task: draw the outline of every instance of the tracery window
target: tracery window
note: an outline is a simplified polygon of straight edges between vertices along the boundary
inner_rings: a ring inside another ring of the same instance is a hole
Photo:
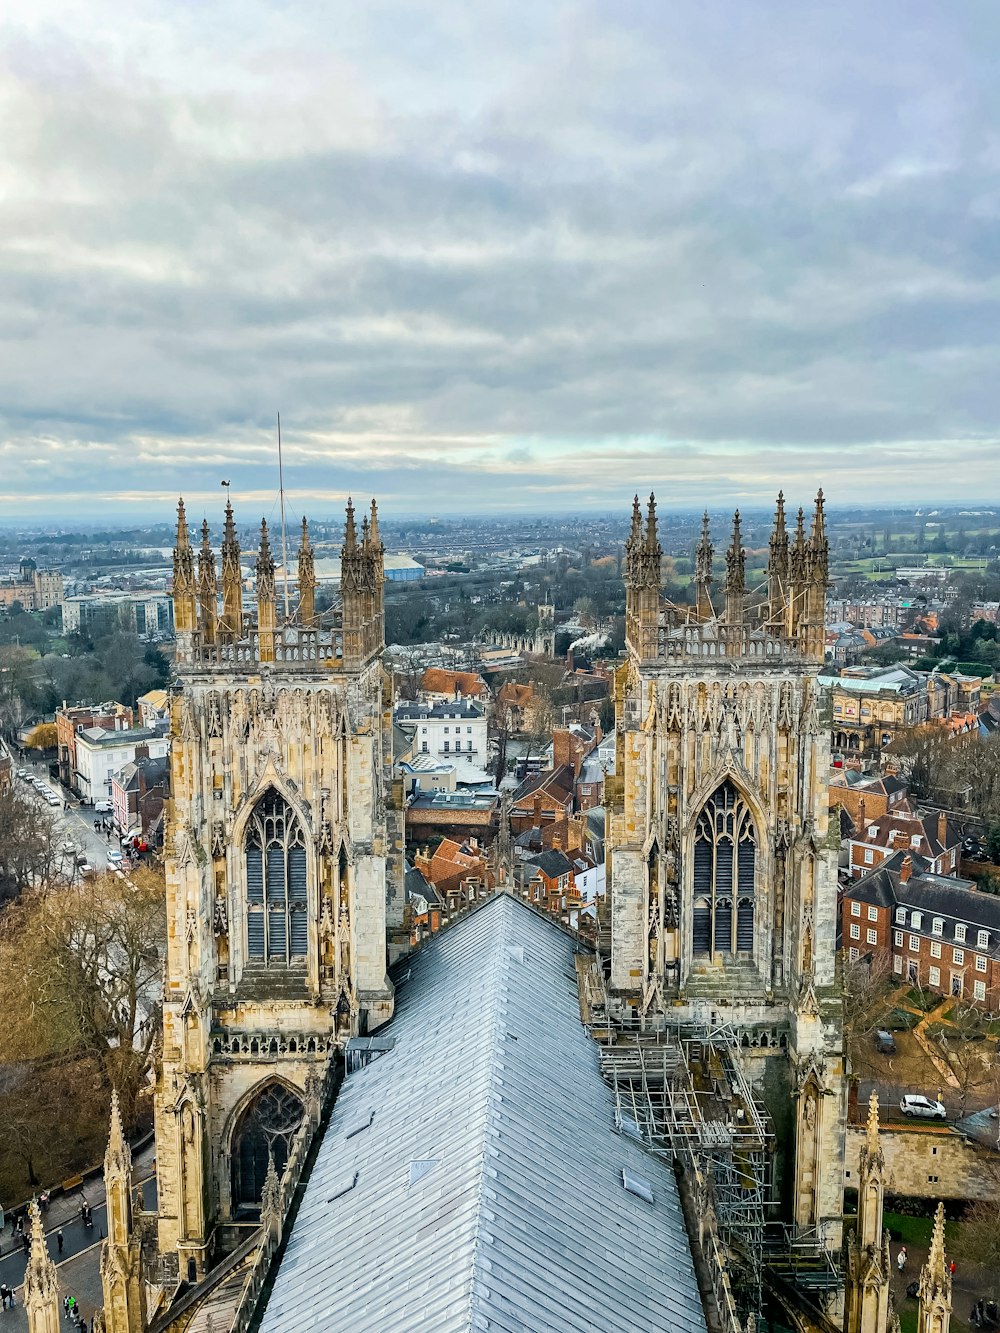
[[[756,830],[751,812],[735,786],[727,779],[707,801],[698,818],[695,832],[693,902],[693,950],[696,955],[720,953],[752,954],[754,946],[754,917],[756,850]]]
[[[284,1172],[293,1138],[302,1120],[304,1109],[301,1098],[281,1084],[268,1084],[243,1112],[233,1137],[232,1160],[232,1194],[234,1213],[239,1214],[259,1205],[269,1160],[273,1159],[279,1178]]]
[[[247,882],[247,952],[249,960],[274,965],[286,965],[306,955],[308,943],[308,909],[305,841],[301,824],[282,797],[271,788],[258,802],[248,824],[245,843]]]

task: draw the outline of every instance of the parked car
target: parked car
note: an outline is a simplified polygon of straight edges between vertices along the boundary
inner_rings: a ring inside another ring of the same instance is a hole
[[[115,850],[109,850],[107,854],[107,859],[109,866],[116,867],[121,865],[124,859],[122,852]]]
[[[945,1120],[947,1114],[944,1106],[940,1101],[929,1099],[925,1096],[913,1094],[908,1094],[903,1096],[899,1104],[900,1110],[905,1116]]]
[[[895,1054],[897,1049],[895,1040],[893,1034],[887,1030],[877,1030],[875,1034],[875,1045],[879,1053],[886,1054]]]
[[[82,876],[85,878],[89,878],[95,874],[94,867],[88,862],[85,860],[78,867]]]
[[[107,800],[99,800],[94,802],[93,808],[96,813],[111,813],[113,809],[111,802]]]

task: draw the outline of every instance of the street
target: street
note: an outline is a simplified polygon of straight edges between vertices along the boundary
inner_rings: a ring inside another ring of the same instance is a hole
[[[43,779],[61,803],[59,807],[51,806],[56,830],[65,835],[65,840],[77,846],[95,870],[101,871],[108,867],[107,853],[119,850],[118,836],[113,831],[109,838],[105,833],[94,831],[94,819],[111,819],[109,814],[99,815],[90,807],[76,806],[63,787],[51,778],[44,763],[29,760],[26,755],[16,763],[16,768],[24,768],[31,776]],[[17,779],[22,788],[47,808],[43,798],[32,786],[21,779]],[[69,804],[66,810],[62,810],[62,802]]]
[[[73,1294],[78,1300],[82,1313],[90,1318],[102,1302],[99,1271],[100,1243],[107,1233],[103,1176],[97,1176],[71,1195],[55,1197],[45,1217],[46,1231],[50,1252],[58,1268],[61,1295]],[[0,1280],[17,1289],[15,1308],[0,1315],[0,1330],[27,1330],[22,1287],[26,1262],[22,1244],[13,1236],[11,1220],[0,1234]],[[150,1144],[135,1156],[133,1167],[135,1188],[142,1187],[144,1204],[147,1210],[156,1210],[156,1180],[153,1171],[155,1148]],[[92,1206],[92,1225],[86,1228],[80,1219],[79,1206],[85,1198]],[[65,1243],[62,1254],[58,1253],[55,1234],[61,1226]]]

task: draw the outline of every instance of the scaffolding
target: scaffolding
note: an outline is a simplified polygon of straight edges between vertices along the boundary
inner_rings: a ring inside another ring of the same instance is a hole
[[[768,1116],[753,1094],[740,1066],[735,1035],[728,1026],[673,1028],[654,1034],[614,1032],[609,1024],[600,1047],[601,1071],[615,1094],[618,1131],[641,1140],[653,1153],[678,1161],[691,1178],[703,1181],[729,1254],[728,1277],[739,1325],[745,1326],[748,1314],[760,1314],[763,1296],[764,1241],[767,1209],[772,1204],[774,1135]]]

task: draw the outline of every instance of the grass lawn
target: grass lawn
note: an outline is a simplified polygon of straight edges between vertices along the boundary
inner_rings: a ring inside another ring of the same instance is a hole
[[[893,1031],[912,1030],[920,1020],[920,1016],[908,1010],[896,1008],[890,1012],[885,1023],[886,1030]]]
[[[923,1012],[927,1012],[935,1007],[940,1001],[940,995],[914,988],[907,991],[903,997],[904,1000]]]

